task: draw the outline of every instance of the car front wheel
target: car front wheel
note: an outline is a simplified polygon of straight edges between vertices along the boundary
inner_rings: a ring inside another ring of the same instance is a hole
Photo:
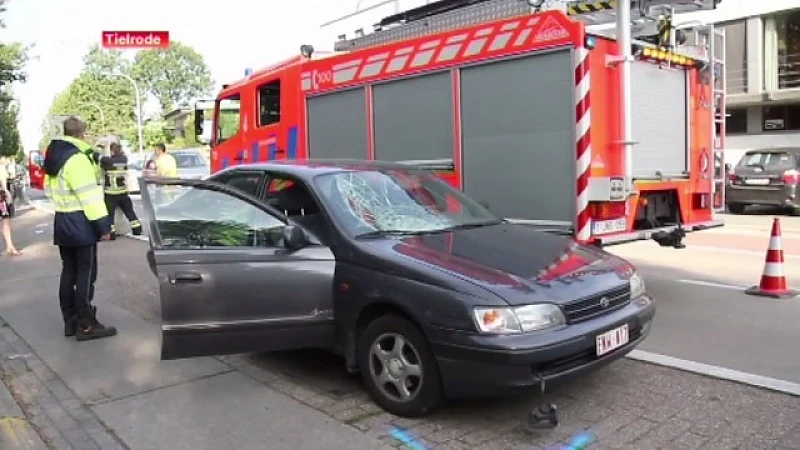
[[[378,318],[368,325],[359,339],[358,356],[360,371],[369,392],[375,402],[388,412],[399,416],[414,417],[426,414],[438,405],[442,398],[442,392],[437,365],[424,335],[412,322],[396,315],[387,315]]]

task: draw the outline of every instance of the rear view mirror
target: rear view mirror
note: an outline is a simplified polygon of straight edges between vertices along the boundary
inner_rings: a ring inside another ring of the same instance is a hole
[[[194,117],[194,128],[195,140],[199,143],[204,144],[208,144],[211,140],[204,134],[206,121],[205,116],[205,110],[200,108],[200,102],[195,104]]]
[[[284,228],[283,233],[284,245],[291,250],[296,250],[305,246],[308,242],[306,238],[305,234],[302,229],[294,225],[288,225]]]

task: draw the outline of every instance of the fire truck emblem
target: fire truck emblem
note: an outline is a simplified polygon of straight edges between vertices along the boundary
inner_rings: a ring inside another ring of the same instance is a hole
[[[320,86],[331,83],[332,79],[332,71],[329,70],[323,71],[314,70],[311,75],[312,79],[313,88],[318,90]]]
[[[533,42],[542,42],[559,40],[570,36],[569,32],[565,27],[552,17],[548,17],[542,25],[540,31],[534,36]]]

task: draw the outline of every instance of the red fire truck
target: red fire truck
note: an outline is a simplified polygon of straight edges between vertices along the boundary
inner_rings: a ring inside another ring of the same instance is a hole
[[[438,171],[444,179],[507,219],[573,234],[578,241],[605,245],[651,238],[664,246],[682,247],[684,233],[723,225],[714,215],[724,204],[724,174],[720,164],[724,142],[724,45],[724,33],[709,26],[678,30],[673,22],[674,13],[714,9],[720,0],[630,1],[568,2],[559,10],[543,10],[542,1],[498,0],[442,0],[383,19],[373,33],[338,42],[333,53],[318,55],[306,44],[298,55],[224,86],[215,101],[210,142],[212,172],[234,165],[281,159],[376,159],[424,165]],[[587,24],[612,24],[617,21],[617,30],[587,33]],[[206,122],[200,107],[194,120],[199,136]]]

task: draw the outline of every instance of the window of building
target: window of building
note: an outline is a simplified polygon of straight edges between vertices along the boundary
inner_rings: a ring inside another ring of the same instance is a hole
[[[281,114],[280,101],[280,80],[275,80],[263,85],[258,88],[259,110],[259,126],[265,126],[279,123]]]
[[[796,10],[777,15],[776,19],[778,78],[778,85],[780,89],[796,88],[800,87],[800,10]]]
[[[747,92],[747,64],[746,41],[747,36],[746,29],[746,22],[742,20],[728,23],[724,25],[725,37],[725,56],[726,74],[727,94],[741,94]]]
[[[790,104],[788,105],[776,105],[766,106],[762,108],[762,123],[763,131],[767,132],[774,131],[800,131],[800,104]]]
[[[238,134],[240,127],[240,94],[234,94],[222,99],[217,102],[217,137],[216,141],[218,144],[223,142]]]
[[[727,110],[727,114],[725,126],[726,130],[726,134],[742,134],[747,132],[747,110],[742,108],[740,109],[731,109]]]

